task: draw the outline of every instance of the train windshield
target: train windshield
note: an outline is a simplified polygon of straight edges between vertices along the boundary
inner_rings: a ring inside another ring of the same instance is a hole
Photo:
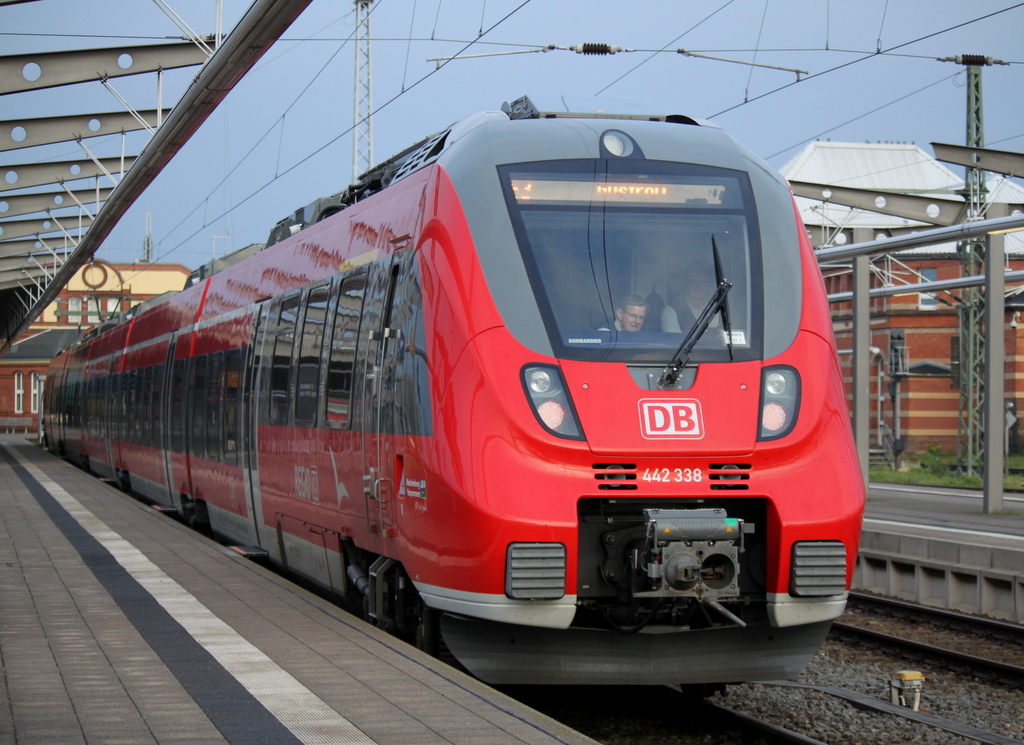
[[[716,289],[715,250],[719,255],[722,276],[733,284],[727,298],[731,331],[725,332],[722,316],[717,313],[691,354],[693,362],[757,359],[760,348],[760,250],[755,209],[749,180],[744,172],[682,163],[627,159],[555,161],[510,165],[499,168],[505,195],[530,279],[557,357],[580,360],[664,363],[670,361]]]

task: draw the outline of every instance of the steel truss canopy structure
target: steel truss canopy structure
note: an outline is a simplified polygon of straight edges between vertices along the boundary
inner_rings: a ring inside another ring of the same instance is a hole
[[[0,357],[6,352],[82,266],[87,263],[120,218],[237,83],[303,11],[311,0],[255,0],[238,24],[209,57],[204,39],[176,43],[0,57],[0,96],[99,80],[124,107],[124,111],[0,121],[0,217],[16,219],[0,219]],[[113,78],[201,64],[202,68],[179,102],[165,116],[160,100],[154,110],[136,111],[107,82]],[[152,134],[141,155],[122,158],[98,158],[86,145],[87,138],[143,130]],[[76,141],[85,153],[83,159],[58,162],[13,162],[8,154],[48,143]],[[4,6],[13,0],[0,0],[0,15]]]

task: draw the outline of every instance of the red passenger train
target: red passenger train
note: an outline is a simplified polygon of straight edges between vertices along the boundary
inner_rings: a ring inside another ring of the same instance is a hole
[[[104,325],[53,360],[43,416],[48,447],[235,543],[263,548],[273,561],[357,603],[371,621],[435,650],[441,643],[476,676],[494,683],[695,684],[792,677],[801,671],[844,606],[857,550],[864,496],[822,280],[785,181],[722,129],[687,117],[540,112],[526,99],[469,117],[377,167],[339,195],[322,199],[277,224],[264,250],[206,267],[184,291]]]

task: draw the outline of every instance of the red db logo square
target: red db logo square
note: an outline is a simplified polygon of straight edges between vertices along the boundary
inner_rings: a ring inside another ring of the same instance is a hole
[[[700,404],[698,400],[666,400],[644,399],[639,402],[640,409],[641,431],[644,438],[652,439],[663,438],[686,439],[700,439],[704,435]]]

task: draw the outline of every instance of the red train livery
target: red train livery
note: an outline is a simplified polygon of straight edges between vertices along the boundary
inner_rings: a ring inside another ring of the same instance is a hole
[[[790,677],[800,672],[844,607],[858,544],[864,496],[821,278],[785,182],[722,129],[685,117],[539,112],[525,97],[496,111],[473,115],[378,166],[341,194],[319,200],[275,225],[265,249],[205,266],[186,290],[104,325],[53,360],[43,422],[49,447],[230,541],[264,549],[271,560],[359,604],[368,619],[433,651],[441,644],[478,677],[495,683],[696,684]]]

